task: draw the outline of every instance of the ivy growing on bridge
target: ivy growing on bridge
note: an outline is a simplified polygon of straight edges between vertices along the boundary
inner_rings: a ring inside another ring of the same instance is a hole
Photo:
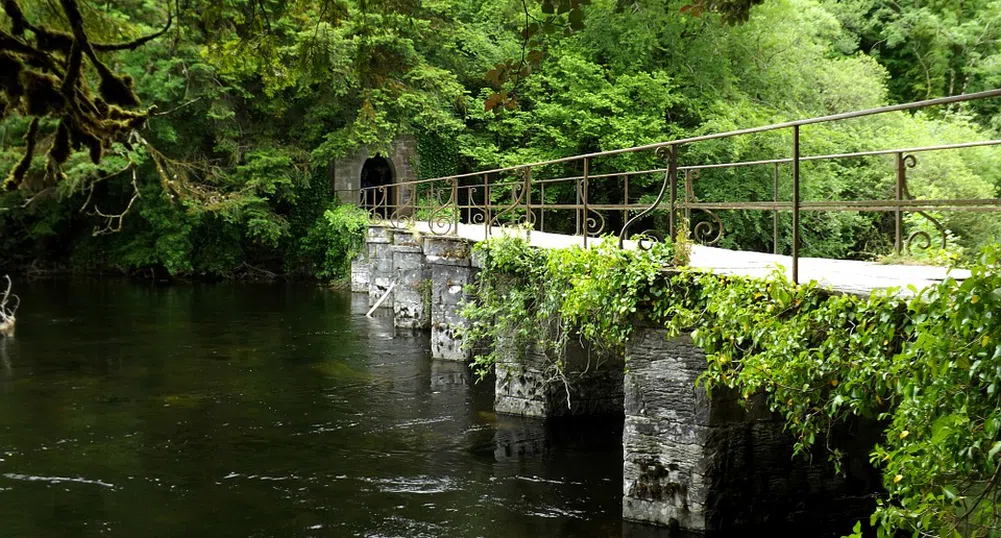
[[[784,418],[798,454],[823,451],[838,465],[842,456],[837,447],[816,445],[834,425],[865,416],[885,425],[883,440],[870,451],[871,463],[881,470],[886,491],[869,523],[881,538],[905,531],[917,536],[996,536],[1001,529],[1001,464],[1001,245],[985,248],[965,281],[950,279],[924,290],[910,289],[909,300],[891,289],[864,297],[831,293],[814,284],[794,285],[778,272],[766,280],[721,276],[682,268],[664,272],[672,246],[660,246],[651,251],[621,251],[606,243],[597,248],[540,252],[518,238],[502,237],[477,245],[484,262],[475,302],[466,306],[470,339],[491,345],[474,363],[482,375],[496,360],[497,342],[514,335],[517,350],[530,342],[558,351],[572,326],[593,343],[622,351],[637,317],[666,326],[675,334],[690,332],[695,343],[707,352],[707,369],[698,382],[709,391],[730,388],[747,399],[763,393],[771,410]],[[559,354],[551,354],[555,369],[561,367]],[[561,330],[538,331],[539,325]],[[542,344],[555,333],[557,341]],[[861,522],[852,535],[861,536]]]
[[[592,249],[573,248],[558,250],[535,249],[520,235],[504,235],[477,244],[474,248],[481,261],[480,276],[476,285],[469,290],[476,299],[463,305],[462,316],[470,323],[463,337],[467,344],[486,343],[485,351],[474,356],[473,369],[483,378],[496,363],[501,349],[522,352],[532,346],[546,353],[558,378],[565,376],[563,352],[571,335],[583,338],[602,351],[623,352],[632,328],[631,320],[639,303],[651,299],[645,294],[658,293],[652,285],[672,256],[672,245],[656,243],[650,251],[618,249],[616,241],[608,238]]]

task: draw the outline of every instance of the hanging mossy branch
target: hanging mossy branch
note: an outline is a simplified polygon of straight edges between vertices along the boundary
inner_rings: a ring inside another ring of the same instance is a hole
[[[86,149],[95,165],[102,161],[105,152],[116,142],[126,142],[129,134],[143,125],[153,112],[154,106],[144,110],[128,110],[140,106],[131,77],[114,73],[96,54],[102,52],[134,49],[164,34],[172,24],[171,14],[163,29],[153,34],[120,44],[92,43],[86,33],[83,18],[76,0],[60,0],[60,7],[71,29],[72,34],[33,23],[27,19],[16,0],[3,0],[3,11],[11,21],[11,34],[0,30],[0,100],[3,119],[10,111],[34,118],[26,136],[27,148],[24,157],[3,182],[4,189],[15,190],[23,183],[40,140],[39,119],[49,117],[59,118],[56,131],[46,134],[48,146],[44,183],[49,186],[64,178],[61,168],[74,149]],[[96,71],[100,80],[96,95],[89,87],[83,73],[85,58]]]

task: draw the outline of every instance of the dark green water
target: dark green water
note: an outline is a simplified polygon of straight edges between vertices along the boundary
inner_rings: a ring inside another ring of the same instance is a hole
[[[365,319],[366,298],[301,286],[232,285],[156,287],[117,282],[18,283],[23,302],[15,341],[0,340],[0,537],[118,536],[123,537],[335,536],[412,537],[621,536],[621,424],[550,424],[493,416],[491,386],[474,386],[461,366],[430,360],[426,337],[395,335],[391,318]]]

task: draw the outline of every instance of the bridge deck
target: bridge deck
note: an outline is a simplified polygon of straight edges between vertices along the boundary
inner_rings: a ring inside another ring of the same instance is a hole
[[[840,292],[867,295],[875,290],[895,287],[901,289],[901,295],[911,295],[906,286],[912,285],[920,289],[939,282],[948,276],[961,280],[969,277],[969,271],[928,266],[882,264],[873,262],[800,257],[800,282],[815,280],[824,286]],[[768,276],[779,267],[784,268],[787,277],[791,279],[792,258],[788,256],[746,251],[740,251],[693,245],[690,266],[723,274],[762,278]],[[584,245],[584,237],[533,231],[526,234],[531,245],[543,248],[563,248]],[[487,231],[483,225],[460,224],[457,231],[448,234],[476,242],[484,240]],[[493,227],[490,234],[497,236],[503,234],[526,233],[516,229]],[[426,222],[413,223],[415,231],[429,235],[432,231]],[[595,245],[601,240],[589,237],[588,244]],[[627,248],[635,248],[635,243],[627,242]]]

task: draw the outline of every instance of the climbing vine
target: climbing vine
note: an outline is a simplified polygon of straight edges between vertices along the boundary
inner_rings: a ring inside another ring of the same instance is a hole
[[[794,285],[779,272],[764,280],[730,277],[684,269],[661,270],[671,258],[670,245],[647,252],[622,251],[607,242],[596,248],[541,251],[514,237],[501,237],[477,246],[484,267],[472,301],[465,306],[471,340],[485,344],[486,351],[475,358],[475,367],[482,375],[496,360],[498,342],[517,352],[527,344],[549,345],[549,352],[561,349],[571,331],[607,349],[622,350],[638,317],[668,327],[673,335],[690,331],[694,342],[706,352],[708,367],[698,382],[710,393],[726,387],[748,400],[763,393],[771,410],[783,417],[795,441],[795,454],[824,452],[838,467],[843,454],[826,436],[833,426],[864,416],[884,425],[883,439],[871,450],[870,461],[882,471],[885,492],[869,522],[881,538],[906,530],[916,536],[997,536],[1001,529],[1001,315],[1001,246],[986,247],[966,280],[949,279],[926,289],[878,291],[866,297],[833,293],[814,284]],[[861,536],[861,522],[853,536]]]
[[[651,286],[671,257],[671,244],[655,244],[651,250],[628,251],[617,248],[615,240],[607,239],[589,250],[578,247],[555,250],[544,250],[531,247],[526,239],[518,235],[503,235],[477,244],[474,251],[481,261],[481,271],[477,284],[468,290],[473,299],[462,306],[462,315],[469,323],[463,340],[479,352],[474,356],[473,368],[482,378],[497,361],[501,352],[519,355],[534,347],[549,356],[557,379],[564,374],[564,352],[569,338],[578,337],[590,343],[595,349],[622,353],[633,326],[628,321],[635,314],[637,304],[651,293],[660,293]]]
[[[784,416],[787,428],[796,438],[796,452],[806,451],[835,424],[856,417],[871,417],[887,423],[883,441],[873,448],[870,461],[882,470],[887,493],[870,520],[880,537],[892,537],[899,530],[912,531],[915,536],[995,536],[1001,528],[998,483],[1001,422],[1001,321],[1001,267],[998,246],[985,249],[968,280],[950,279],[924,290],[910,289],[910,300],[899,299],[892,291],[877,292],[868,297],[830,294],[813,284],[797,287],[778,275],[764,281],[684,273],[670,279],[668,300],[652,305],[652,311],[676,331],[691,329],[693,341],[707,352],[708,368],[700,381],[709,389],[726,386],[749,398],[756,393],[766,393],[771,410]],[[837,464],[842,454],[829,446],[829,455]]]
[[[454,137],[449,138],[436,134],[425,133],[417,136],[417,151],[419,158],[418,175],[419,179],[430,179],[449,176],[457,173],[459,155],[458,144]]]

